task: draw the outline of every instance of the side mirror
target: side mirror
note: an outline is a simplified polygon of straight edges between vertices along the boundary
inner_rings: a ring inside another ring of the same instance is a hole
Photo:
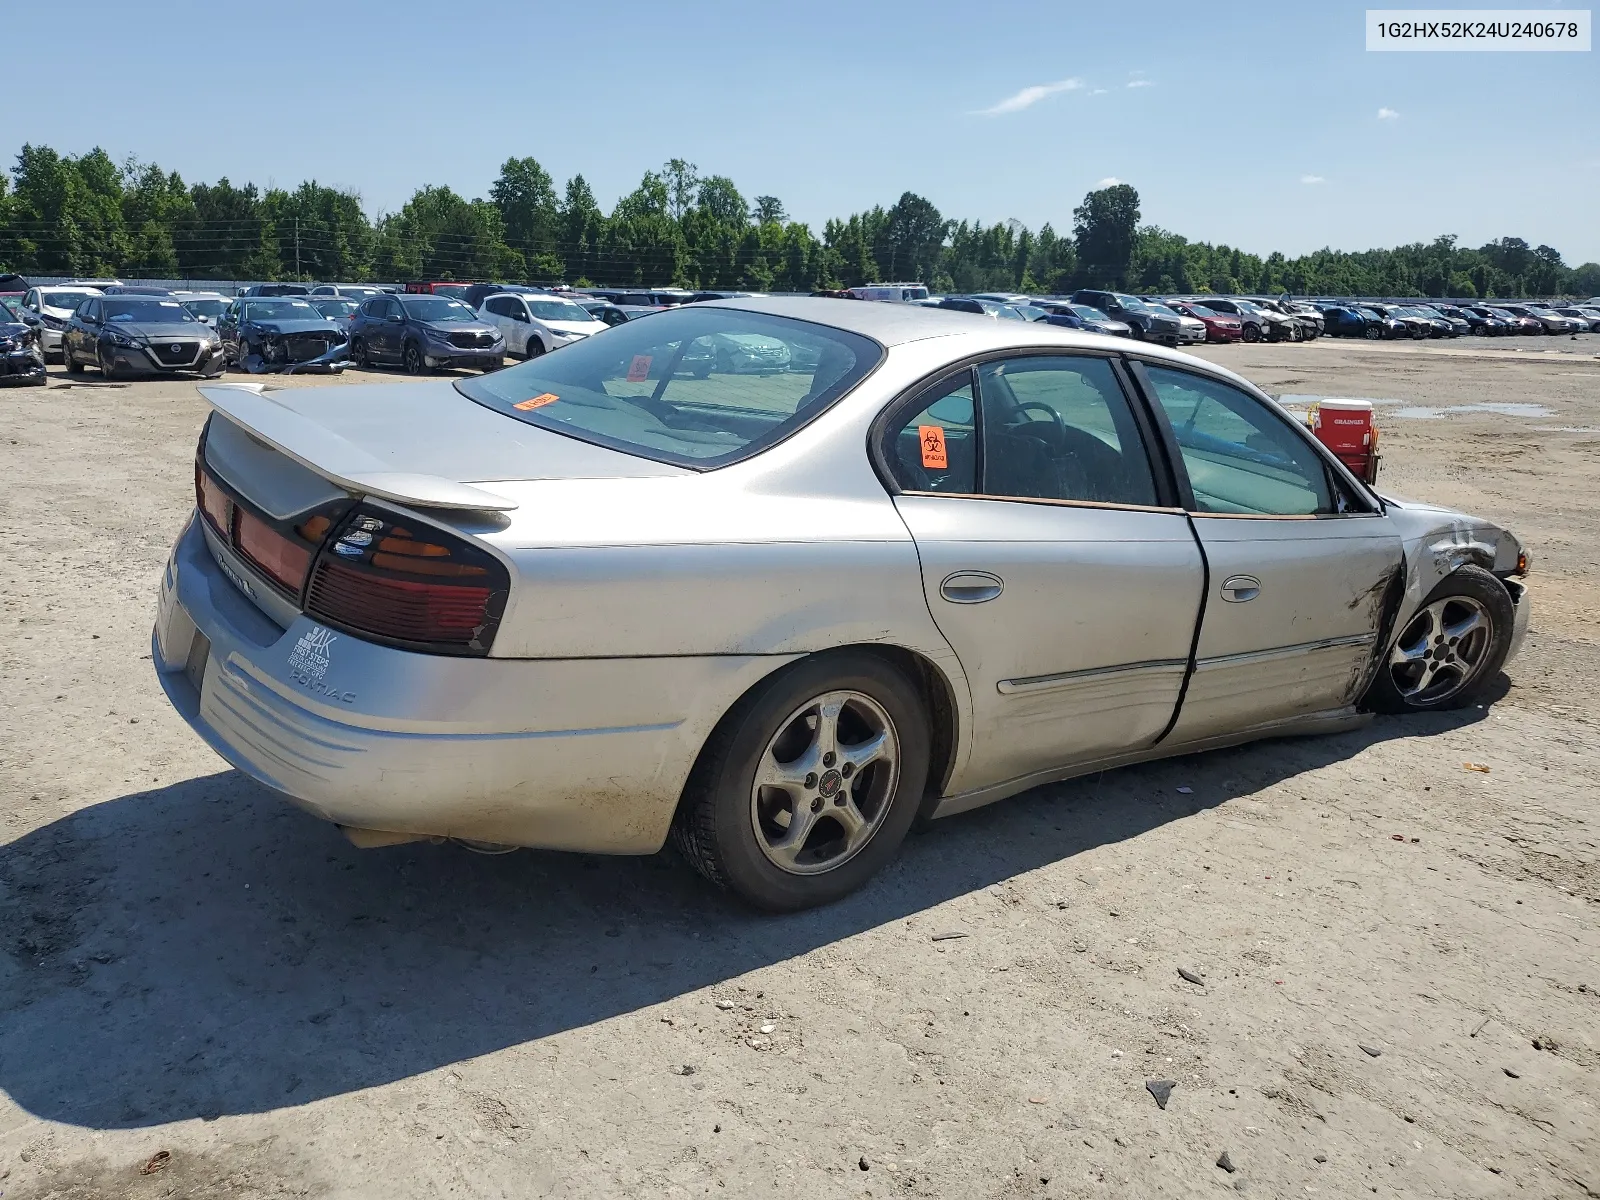
[[[390,314],[385,319],[390,323],[400,324],[404,322],[403,316],[396,314]]]

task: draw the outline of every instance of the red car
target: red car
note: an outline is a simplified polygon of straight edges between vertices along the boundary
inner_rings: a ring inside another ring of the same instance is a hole
[[[1214,311],[1196,303],[1184,301],[1166,301],[1166,305],[1185,315],[1202,321],[1206,327],[1206,341],[1211,342],[1233,342],[1242,341],[1244,334],[1243,322],[1236,316]]]
[[[404,292],[408,294],[428,294],[441,295],[453,299],[463,299],[467,290],[474,281],[452,281],[450,282],[409,282],[404,285]]]

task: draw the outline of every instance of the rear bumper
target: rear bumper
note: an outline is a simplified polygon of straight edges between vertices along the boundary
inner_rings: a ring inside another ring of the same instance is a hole
[[[286,630],[269,621],[237,588],[214,561],[193,517],[174,547],[162,577],[152,656],[161,684],[174,707],[213,749],[242,772],[328,821],[361,829],[606,853],[651,853],[661,847],[689,770],[714,725],[743,691],[788,658],[756,656],[548,660],[464,659],[411,653],[328,632],[302,614]]]

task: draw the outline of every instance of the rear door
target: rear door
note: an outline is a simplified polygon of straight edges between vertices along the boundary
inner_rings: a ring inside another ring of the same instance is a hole
[[[1208,565],[1209,581],[1193,671],[1170,743],[1203,739],[1294,716],[1337,709],[1356,702],[1374,652],[1389,591],[1403,578],[1401,538],[1389,520],[1333,469],[1306,432],[1265,401],[1232,384],[1193,372],[1145,363],[1132,368],[1153,401],[1173,458],[1183,466],[1180,484]]]
[[[880,450],[899,491],[894,500],[918,545],[928,606],[962,663],[972,691],[974,726],[968,765],[954,786],[966,791],[1149,745],[1169,726],[1182,688],[1203,587],[1203,563],[1188,521],[1147,453],[1150,431],[1127,399],[1120,369],[1110,357],[1037,352],[994,358],[938,382],[891,413]]]

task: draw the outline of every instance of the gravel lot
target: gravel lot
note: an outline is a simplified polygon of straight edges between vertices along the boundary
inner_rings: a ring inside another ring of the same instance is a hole
[[[1456,714],[1381,721],[1348,736],[1260,744],[1048,787],[913,836],[897,865],[862,894],[827,910],[777,920],[749,915],[709,892],[675,859],[612,860],[529,852],[495,859],[423,844],[367,852],[230,772],[168,709],[147,661],[157,573],[191,503],[193,443],[205,410],[191,383],[0,391],[0,1192],[9,1200],[46,1197],[1087,1196],[1600,1196],[1600,831],[1594,801],[1600,742],[1600,337],[1436,344],[1333,342],[1204,350],[1277,394],[1377,397],[1389,490],[1476,511],[1518,530],[1534,553],[1532,634],[1493,705]],[[1145,1088],[1150,1079],[1176,1082],[1164,1110]]]

